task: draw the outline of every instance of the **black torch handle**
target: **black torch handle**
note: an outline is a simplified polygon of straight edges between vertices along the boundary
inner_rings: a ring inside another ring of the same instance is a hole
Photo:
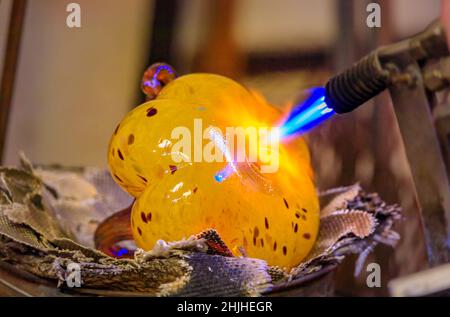
[[[384,66],[400,54],[407,53],[417,61],[446,56],[449,54],[445,33],[442,25],[438,20],[431,24],[422,32],[412,37],[397,43],[377,49],[357,62],[352,67],[330,79],[326,85],[326,93],[325,100],[328,106],[334,109],[335,112],[340,113],[350,112],[364,103],[374,97],[387,88],[390,83],[391,73]]]
[[[330,79],[326,85],[326,93],[325,100],[328,106],[332,108],[338,113],[345,113],[353,110],[386,89],[389,83],[389,72],[382,68],[381,64],[378,58],[378,51],[374,51],[359,61],[350,68],[342,73]]]

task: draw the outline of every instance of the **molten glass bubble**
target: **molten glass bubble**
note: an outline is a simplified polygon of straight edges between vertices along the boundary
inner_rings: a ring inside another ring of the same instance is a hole
[[[232,156],[221,162],[209,162],[198,158],[193,144],[208,145],[207,141],[196,138],[195,122],[200,119],[204,128],[217,127],[209,130],[214,140],[215,131],[225,131],[226,127],[274,127],[281,113],[262,99],[232,80],[221,76],[209,74],[191,74],[174,79],[162,88],[156,98],[133,109],[118,126],[111,139],[108,155],[109,166],[114,180],[125,190],[136,198],[132,208],[131,225],[136,244],[145,250],[152,249],[157,240],[176,241],[212,228],[216,230],[235,256],[243,255],[266,260],[268,264],[289,268],[298,265],[309,253],[317,236],[319,224],[319,205],[307,146],[301,136],[279,146],[279,168],[275,173],[265,174],[260,171],[261,162],[240,162],[231,166]],[[184,151],[179,145],[181,135],[190,135]]]

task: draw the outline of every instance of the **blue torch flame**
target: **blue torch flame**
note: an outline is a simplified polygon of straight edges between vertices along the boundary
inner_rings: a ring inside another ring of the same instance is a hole
[[[280,135],[282,139],[295,135],[301,134],[311,129],[335,114],[334,110],[332,108],[328,107],[325,101],[325,89],[321,87],[312,89],[310,95],[305,101],[295,107],[280,127]]]
[[[325,99],[326,89],[321,87],[311,89],[309,97],[304,101],[295,107],[288,116],[279,126],[280,130],[280,140],[286,139],[292,137],[298,136],[308,131],[322,122],[331,117],[335,114],[334,110],[327,105]],[[215,137],[214,139],[223,153],[225,154],[228,164],[214,176],[215,180],[220,183],[236,172],[236,168],[231,157],[230,159],[229,154],[225,144],[220,137]]]

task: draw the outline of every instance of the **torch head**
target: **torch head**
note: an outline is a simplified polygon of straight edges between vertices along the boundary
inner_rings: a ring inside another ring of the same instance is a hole
[[[404,54],[408,54],[417,61],[420,61],[447,56],[449,52],[445,34],[443,27],[440,21],[435,21],[422,32],[412,37],[397,43],[382,47],[376,50],[364,57],[347,70],[331,78],[326,85],[325,99],[325,103],[337,113],[344,113],[352,111],[361,105],[377,95],[388,87],[391,82],[395,65],[395,57]]]

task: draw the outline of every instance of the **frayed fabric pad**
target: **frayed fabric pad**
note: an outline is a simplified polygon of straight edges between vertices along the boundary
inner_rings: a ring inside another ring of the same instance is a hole
[[[269,267],[263,260],[241,257],[232,257],[228,248],[220,238],[221,234],[209,229],[183,241],[171,242],[159,241],[151,251],[136,250],[132,259],[114,258],[94,249],[94,231],[102,221],[116,212],[129,206],[133,200],[114,183],[107,170],[88,168],[71,169],[58,167],[34,168],[24,159],[21,168],[0,168],[0,261],[12,264],[17,269],[54,282],[61,290],[68,290],[67,277],[71,263],[76,263],[80,269],[82,287],[70,289],[71,291],[99,295],[174,296],[258,296],[269,293],[273,288],[296,280],[300,281],[330,265],[338,265],[346,255],[353,253],[360,254],[355,269],[356,274],[360,271],[366,257],[378,243],[394,246],[400,237],[392,228],[395,221],[401,218],[400,209],[397,205],[387,205],[375,194],[367,194],[357,185],[331,190],[321,194],[321,199],[330,201],[322,210],[319,234],[316,244],[307,258],[289,273],[275,267]]]

